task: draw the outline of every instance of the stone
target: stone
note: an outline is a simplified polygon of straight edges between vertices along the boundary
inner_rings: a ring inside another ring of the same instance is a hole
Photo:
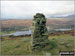
[[[37,13],[34,17],[32,24],[32,40],[33,38],[32,42],[32,46],[33,50],[38,49],[36,50],[42,49],[46,46],[47,46],[49,42],[48,37],[48,32],[46,26],[46,19],[44,15],[40,13]]]

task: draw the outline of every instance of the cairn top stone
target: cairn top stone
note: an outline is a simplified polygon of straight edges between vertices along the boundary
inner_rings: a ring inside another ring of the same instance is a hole
[[[37,13],[34,17],[34,18],[38,18],[45,17],[42,13]]]

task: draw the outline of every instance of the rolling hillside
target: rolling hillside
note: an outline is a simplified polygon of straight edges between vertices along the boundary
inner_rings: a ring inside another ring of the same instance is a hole
[[[2,28],[6,28],[15,26],[19,26],[28,27],[32,25],[32,20],[31,19],[27,20],[23,20],[19,19],[21,20],[17,19],[12,19],[14,20],[2,20],[2,25],[1,23]],[[74,20],[72,19],[62,19],[58,18],[60,19],[47,19],[47,26],[54,27],[59,26],[62,27],[60,26],[65,26],[68,25],[66,26],[70,25],[74,25]]]

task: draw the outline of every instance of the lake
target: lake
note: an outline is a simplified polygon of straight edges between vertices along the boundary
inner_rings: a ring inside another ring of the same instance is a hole
[[[60,31],[64,31],[73,30],[71,29],[55,29],[53,30]]]
[[[17,31],[11,34],[1,35],[4,36],[12,36],[10,35],[16,36],[27,35],[31,35],[32,34],[32,30],[28,30],[24,31]],[[71,29],[52,29],[54,30],[50,30],[49,32],[54,31],[64,31],[73,30]]]
[[[13,33],[4,35],[1,36],[12,36],[10,35],[16,36],[27,35],[31,35],[32,34],[32,30],[28,30],[24,31],[17,31]]]

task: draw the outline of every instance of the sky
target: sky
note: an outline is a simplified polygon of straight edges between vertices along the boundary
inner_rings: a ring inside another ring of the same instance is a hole
[[[1,18],[4,19],[32,19],[35,14],[38,13],[42,13],[48,18],[52,16],[67,16],[74,13],[74,1],[1,1]]]

